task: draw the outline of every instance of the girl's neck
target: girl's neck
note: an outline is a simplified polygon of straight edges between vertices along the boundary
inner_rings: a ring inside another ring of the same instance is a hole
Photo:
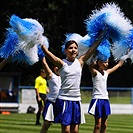
[[[74,62],[75,58],[66,58],[66,60],[70,62]]]
[[[102,69],[98,69],[99,72],[103,75],[104,75],[104,70]]]

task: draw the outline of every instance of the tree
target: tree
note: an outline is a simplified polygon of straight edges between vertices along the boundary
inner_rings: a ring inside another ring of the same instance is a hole
[[[61,44],[62,46],[64,39],[65,41],[65,34],[68,33],[78,33],[84,36],[84,35],[88,34],[86,32],[84,21],[91,12],[93,10],[97,8],[101,7],[102,4],[112,1],[108,0],[102,0],[104,1],[95,0],[91,1],[87,0],[78,0],[80,1],[74,0],[24,0],[26,1],[18,0],[12,0],[14,1],[6,0],[1,0],[0,3],[0,39],[1,46],[5,38],[4,34],[6,30],[9,26],[9,19],[12,14],[16,14],[18,16],[22,18],[30,18],[37,19],[44,27],[44,34],[49,38],[50,44],[50,51],[51,51],[55,54],[60,57],[64,57],[61,51]],[[39,63],[32,65],[34,66],[27,66],[16,64],[9,63],[2,71],[21,71],[22,73],[22,79],[21,83],[24,85],[28,85],[29,83],[28,77],[32,77],[29,75],[33,75],[33,80],[37,75],[41,66],[41,62],[37,62]],[[118,4],[127,17],[132,21],[133,19],[132,10],[133,12],[133,1],[131,0],[115,0],[116,4]],[[91,84],[87,83],[87,78],[90,78],[90,76],[87,77],[83,75],[86,74],[85,71],[88,71],[86,66],[83,71],[82,85],[89,85]],[[128,80],[131,81],[130,85],[131,85],[133,80],[132,81],[133,76],[132,78]],[[129,72],[133,73],[133,69]],[[125,83],[128,84],[129,86],[129,83]]]

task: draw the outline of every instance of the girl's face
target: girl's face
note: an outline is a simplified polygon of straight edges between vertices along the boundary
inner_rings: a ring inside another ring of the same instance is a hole
[[[108,60],[104,62],[100,62],[99,60],[98,64],[100,69],[105,70],[108,68]]]
[[[77,47],[76,43],[72,43],[71,45],[66,48],[68,49],[65,49],[66,55],[67,55],[67,59],[70,61],[74,61],[74,60],[78,54],[78,45]]]

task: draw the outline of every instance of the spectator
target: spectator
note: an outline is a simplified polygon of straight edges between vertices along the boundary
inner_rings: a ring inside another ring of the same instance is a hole
[[[35,86],[36,98],[38,106],[38,111],[36,115],[36,121],[35,125],[41,125],[40,120],[40,116],[42,112],[45,105],[46,97],[47,92],[48,94],[48,89],[47,82],[45,78],[46,78],[46,74],[44,69],[40,69],[40,74],[35,80]]]

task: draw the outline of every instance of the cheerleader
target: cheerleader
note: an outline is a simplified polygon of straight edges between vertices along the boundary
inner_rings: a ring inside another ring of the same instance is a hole
[[[49,89],[49,93],[47,94],[47,98],[44,108],[44,110],[42,115],[43,115],[44,122],[42,127],[40,133],[47,133],[48,130],[51,124],[54,120],[53,106],[54,106],[56,99],[58,96],[59,91],[61,84],[61,80],[59,72],[58,67],[54,66],[52,67],[53,71],[50,69],[45,59],[45,56],[42,60],[44,69],[45,70],[48,83]]]
[[[96,62],[94,62],[89,65],[89,69],[92,75],[93,88],[92,99],[90,103],[89,110],[88,108],[88,113],[94,116],[95,123],[93,133],[106,133],[107,122],[108,116],[109,115],[111,114],[110,104],[108,95],[107,86],[107,81],[108,75],[112,73],[117,70],[117,69],[123,65],[124,61],[122,60],[119,61],[113,68],[107,69],[108,67],[108,62],[109,60],[104,61],[98,58]]]
[[[61,90],[60,88],[59,93],[54,109],[54,122],[57,123],[61,123],[61,125],[62,133],[78,133],[79,128],[79,124],[84,123],[85,123],[85,120],[83,112],[82,113],[81,102],[80,85],[82,70],[84,63],[89,59],[96,49],[102,40],[105,30],[98,38],[98,40],[94,42],[92,46],[86,53],[82,55],[78,58],[76,58],[78,54],[78,46],[80,38],[82,39],[82,37],[78,35],[77,39],[74,38],[77,38],[73,36],[73,34],[67,37],[66,40],[64,50],[66,55],[66,59],[63,59],[63,60],[57,57],[48,50],[45,46],[46,45],[41,45],[43,51],[46,56],[53,64],[59,68],[61,79]]]

